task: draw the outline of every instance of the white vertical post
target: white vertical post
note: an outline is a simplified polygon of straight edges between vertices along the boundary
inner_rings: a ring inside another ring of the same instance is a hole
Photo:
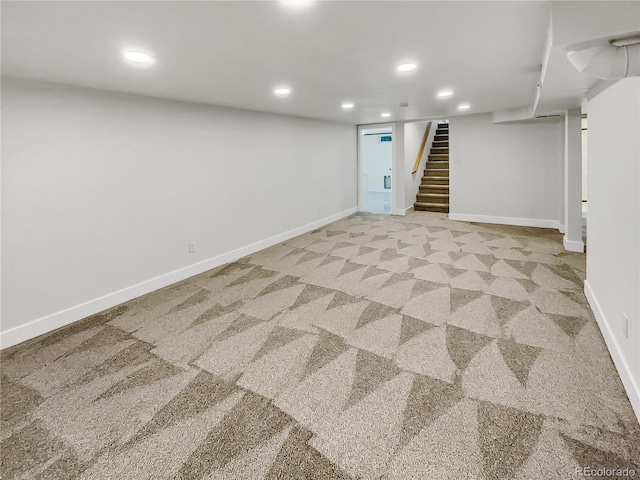
[[[404,140],[404,128],[405,122],[396,122],[393,127],[393,147],[392,170],[392,215],[405,215],[405,198],[404,171],[405,167]]]
[[[584,252],[584,244],[582,236],[582,142],[581,119],[581,109],[577,108],[565,111],[564,130],[564,210],[565,231],[563,242],[565,249],[569,251]]]

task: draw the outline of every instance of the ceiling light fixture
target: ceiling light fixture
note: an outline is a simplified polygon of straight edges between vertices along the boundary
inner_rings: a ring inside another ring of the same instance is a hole
[[[280,4],[286,7],[293,9],[302,9],[307,7],[313,4],[315,0],[280,0]]]
[[[402,64],[396,67],[399,72],[408,72],[413,70],[416,69],[417,65],[413,63],[405,63],[407,64]]]
[[[438,92],[437,96],[440,98],[445,98],[449,97],[453,95],[453,91],[451,90],[443,90],[439,92]]]
[[[392,114],[386,112],[385,113],[381,113],[381,117],[388,117]]]
[[[354,107],[354,103],[350,102],[346,102],[342,103],[341,107],[346,110],[352,109]]]
[[[274,88],[274,93],[279,96],[284,96],[289,94],[290,92],[290,88],[288,87],[279,87],[275,89]]]
[[[458,106],[458,110],[462,111],[467,110],[470,108],[470,104],[466,103],[465,104],[461,104]]]
[[[129,51],[124,53],[124,57],[128,60],[135,63],[146,64],[152,62],[153,59],[152,56],[146,53],[137,51]]]

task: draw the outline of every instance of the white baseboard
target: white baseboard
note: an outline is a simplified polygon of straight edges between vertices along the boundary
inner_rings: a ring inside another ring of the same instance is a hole
[[[355,207],[344,211],[237,249],[139,283],[72,307],[32,321],[28,323],[0,333],[0,349],[7,348],[64,326],[117,305],[225,264],[232,262],[251,254],[339,220],[357,212],[359,208]]]
[[[414,209],[414,207],[415,206],[411,205],[405,209],[405,215],[407,211],[408,213],[409,211]]]
[[[451,220],[498,224],[505,225],[525,226],[545,228],[560,229],[561,225],[559,221],[547,219],[538,219],[514,217],[491,216],[483,215],[456,213],[449,213],[449,219]]]
[[[401,216],[405,216],[406,214],[406,213],[405,209],[399,208],[394,208],[391,214],[394,215]]]
[[[576,241],[568,240],[566,236],[567,235],[563,236],[563,244],[566,250],[574,252],[577,252],[584,253],[584,242],[580,240],[581,241]]]
[[[593,312],[608,349],[622,382],[637,419],[640,421],[640,388],[635,381],[630,368],[611,330],[610,325],[606,318],[598,301],[587,279],[584,283],[584,292]]]

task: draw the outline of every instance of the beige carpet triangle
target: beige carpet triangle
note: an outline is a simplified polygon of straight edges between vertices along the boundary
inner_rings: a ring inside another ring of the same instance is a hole
[[[519,278],[528,279],[528,277],[508,264],[503,260],[499,260],[498,262],[494,264],[491,270],[492,275],[504,277],[515,278]]]
[[[476,255],[469,254],[464,256],[458,260],[453,264],[454,267],[459,269],[479,271],[489,271],[488,267],[476,257]]]
[[[451,279],[450,284],[453,289],[462,289],[469,290],[484,291],[487,287],[486,283],[478,273],[474,271],[467,271]]]
[[[276,406],[303,424],[311,427],[315,424],[321,424],[327,419],[335,418],[341,414],[350,397],[356,369],[356,359],[358,350],[354,348],[350,349],[333,359],[311,374],[296,386],[289,390],[281,392],[273,402]]]
[[[450,310],[452,314],[459,310],[461,308],[469,304],[484,295],[482,291],[462,289],[451,288],[450,297]]]
[[[248,300],[245,305],[240,308],[241,312],[266,320],[271,318],[278,313],[294,304],[294,303],[304,288],[304,284],[299,283],[287,288],[277,290],[273,292],[252,300]]]
[[[243,371],[245,366],[253,359],[264,343],[269,335],[272,329],[276,326],[277,320],[273,320],[268,322],[263,322],[222,341],[217,341],[194,362],[197,366],[214,374],[229,379]]]
[[[432,327],[432,325],[421,320],[406,315],[402,315],[402,321],[400,337],[399,344],[402,345],[408,341],[424,332]]]
[[[347,338],[347,342],[351,345],[387,358],[392,359],[399,345],[402,322],[402,316],[397,314],[390,314],[387,316],[371,322],[357,329]]]
[[[442,325],[448,321],[450,314],[450,289],[446,287],[441,287],[422,294],[407,301],[401,310],[402,314],[408,315],[419,319],[434,325]]]
[[[400,371],[391,360],[365,350],[358,350],[354,380],[351,393],[345,408],[349,408],[358,403],[383,383],[397,375]]]
[[[397,454],[389,466],[387,476],[389,480],[424,479],[454,479],[471,478],[478,479],[483,478],[481,469],[482,457],[478,443],[477,411],[475,403],[470,398],[460,402],[434,421],[411,440],[405,448]],[[456,462],[444,462],[437,459],[447,458],[452,452],[459,452]]]
[[[357,478],[378,478],[384,473],[387,464],[399,443],[403,420],[403,414],[412,384],[413,376],[407,373],[403,373],[381,385],[378,389],[357,405],[343,413],[339,418],[316,431],[309,444],[337,464],[348,473]],[[378,415],[379,411],[384,411],[385,415]]]
[[[571,343],[570,339],[561,328],[546,315],[540,312],[533,306],[524,310],[511,319],[506,325],[511,335],[516,342],[537,347],[550,349],[558,351],[566,351],[571,348]]]
[[[520,301],[492,295],[490,297],[492,306],[501,324],[508,322],[512,318],[520,312],[530,306],[530,301]]]
[[[333,297],[332,295],[327,295],[298,307],[294,310],[288,310],[279,315],[276,319],[279,326],[289,328],[300,330],[309,333],[319,333],[319,329],[314,326],[315,321],[327,308]]]
[[[501,297],[505,297],[517,300],[525,300],[529,298],[529,295],[525,288],[516,279],[505,277],[497,277],[491,284],[491,285],[487,291],[487,293]]]
[[[510,406],[517,409],[523,409],[528,400],[528,394],[506,363],[496,343],[492,342],[481,350],[469,363],[467,368],[463,374],[462,383],[466,395],[475,398],[498,404]]]
[[[429,265],[417,268],[414,270],[412,272],[415,278],[438,283],[448,284],[450,279],[449,275],[445,269],[441,265],[437,264],[429,264]]]
[[[400,346],[396,355],[396,363],[400,368],[441,380],[452,383],[456,373],[456,366],[450,358],[446,344],[446,326],[432,328],[406,342]]]
[[[333,333],[342,337],[348,336],[356,327],[360,316],[370,302],[361,299],[357,302],[338,306],[334,308],[330,308],[323,312],[315,321],[313,325]]]
[[[274,398],[279,392],[289,389],[298,383],[304,372],[304,367],[318,340],[316,335],[305,334],[305,335],[271,352],[247,365],[237,384],[241,387],[268,398]],[[291,362],[291,358],[296,358],[298,362]]]

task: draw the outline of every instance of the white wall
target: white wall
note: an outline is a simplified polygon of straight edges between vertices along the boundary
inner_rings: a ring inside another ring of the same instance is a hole
[[[491,114],[478,114],[451,118],[449,125],[450,163],[450,217],[454,219],[558,228],[562,217],[563,201],[563,144],[562,125],[558,119],[535,120],[529,123],[509,124],[493,124]]]
[[[640,419],[640,195],[640,78],[636,77],[619,81],[599,94],[588,103],[589,134],[588,139],[589,155],[588,159],[589,177],[587,279],[585,290],[602,332],[636,413]],[[627,339],[624,333],[623,311],[627,314],[629,321]]]
[[[194,274],[293,234],[344,215],[357,207],[357,183],[356,128],[349,125],[141,97],[2,78],[2,346],[27,334],[62,325],[140,292]],[[196,253],[188,254],[188,242],[196,241]],[[142,286],[114,294],[142,282]],[[28,327],[17,328],[41,319]]]
[[[434,120],[418,170],[414,175],[412,172],[422,141],[428,122],[422,122],[408,123],[404,125],[405,141],[405,164],[404,168],[405,184],[405,209],[409,208],[415,203],[425,166],[437,127],[437,122]]]
[[[380,136],[391,136],[391,128],[388,133],[378,134],[363,134],[361,148],[362,148],[362,159],[363,175],[366,175],[367,183],[365,190],[372,192],[390,192],[390,189],[384,189],[384,176],[390,176],[392,165],[392,154],[393,142],[380,142]]]

